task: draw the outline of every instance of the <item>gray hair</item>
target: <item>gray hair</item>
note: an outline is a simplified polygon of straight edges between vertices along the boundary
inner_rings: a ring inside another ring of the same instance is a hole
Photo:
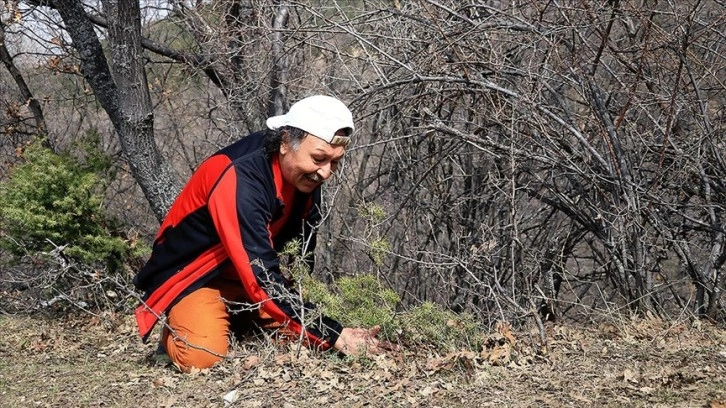
[[[280,147],[283,142],[287,142],[295,152],[298,150],[303,139],[307,136],[307,132],[298,128],[290,126],[284,126],[275,130],[268,129],[265,138],[264,148],[267,155],[270,156],[278,152]]]

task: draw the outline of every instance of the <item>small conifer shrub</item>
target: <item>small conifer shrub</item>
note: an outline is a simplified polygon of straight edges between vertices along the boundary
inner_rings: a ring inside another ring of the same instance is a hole
[[[466,314],[457,314],[431,302],[427,302],[398,313],[401,300],[396,292],[384,286],[376,276],[368,274],[341,277],[329,286],[310,275],[307,265],[301,258],[294,255],[299,253],[300,242],[293,242],[288,244],[281,254],[286,261],[282,263],[284,272],[290,276],[297,282],[304,300],[313,302],[319,307],[318,313],[334,318],[347,327],[381,327],[380,339],[408,346],[422,347],[445,352],[466,349],[480,349],[484,338],[480,325],[473,316]],[[318,316],[309,316],[313,319]]]
[[[63,255],[74,261],[85,264],[99,264],[116,270],[129,253],[129,247],[118,231],[118,226],[106,216],[104,198],[109,177],[110,159],[97,148],[98,135],[90,131],[79,146],[84,148],[82,161],[65,152],[56,153],[38,141],[33,142],[25,148],[23,155],[24,161],[10,169],[9,177],[0,184],[0,246],[16,257],[50,252],[63,246]]]

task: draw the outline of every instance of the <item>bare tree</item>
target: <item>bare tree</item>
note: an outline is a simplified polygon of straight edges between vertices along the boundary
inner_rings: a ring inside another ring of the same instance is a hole
[[[180,185],[178,178],[159,153],[153,138],[153,117],[143,64],[140,31],[139,2],[105,2],[104,7],[110,17],[108,40],[110,44],[112,63],[108,62],[92,21],[82,3],[75,0],[62,0],[52,3],[37,3],[33,6],[49,6],[57,10],[63,20],[65,27],[80,60],[80,69],[115,128],[134,177],[142,188],[157,218],[161,219],[172,202]],[[36,103],[32,105],[35,118],[43,118],[40,106],[32,96],[27,96],[28,100]],[[18,83],[21,93],[30,95],[29,90]],[[43,127],[38,125],[39,131],[43,132]]]
[[[717,73],[725,64],[719,53],[724,25],[717,2],[649,5],[580,1],[566,7],[554,4],[475,2],[467,3],[420,1],[398,8],[372,5],[341,21],[309,9],[317,24],[297,30],[301,39],[316,31],[337,32],[351,37],[350,47],[334,55],[345,55],[348,70],[358,70],[355,105],[368,120],[358,150],[347,165],[355,167],[347,186],[348,208],[367,202],[386,202],[390,216],[384,226],[392,248],[390,262],[380,273],[416,298],[435,299],[456,309],[479,311],[486,315],[532,315],[537,310],[551,318],[559,311],[624,308],[668,314],[686,306],[713,318],[720,316],[724,260],[723,125],[714,126],[718,111],[725,89]],[[337,217],[342,233],[331,236],[334,256],[328,265],[333,272],[359,259],[353,270],[370,269],[369,261],[355,257],[353,248],[368,245],[359,232],[365,230],[354,210]],[[316,47],[330,48],[324,39]]]

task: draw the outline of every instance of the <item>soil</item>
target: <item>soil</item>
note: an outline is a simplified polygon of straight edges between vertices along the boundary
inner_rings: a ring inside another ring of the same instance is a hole
[[[587,327],[556,325],[545,327],[546,346],[542,344],[540,331],[513,332],[504,326],[488,336],[486,349],[478,352],[467,350],[434,353],[421,347],[405,347],[402,351],[376,356],[346,358],[255,338],[240,340],[229,357],[213,368],[182,375],[157,352],[155,342],[141,343],[130,316],[105,316],[49,319],[36,316],[0,315],[0,407],[351,407],[564,407],[726,407],[726,330],[704,322],[666,322],[651,318]]]

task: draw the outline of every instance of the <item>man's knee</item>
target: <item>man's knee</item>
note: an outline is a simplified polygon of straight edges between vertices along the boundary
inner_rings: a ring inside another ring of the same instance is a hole
[[[207,351],[194,349],[189,349],[176,355],[177,359],[173,358],[171,359],[182,372],[188,372],[193,368],[202,369],[209,368],[223,359],[225,355],[218,353],[212,353]]]
[[[229,346],[227,338],[223,339],[214,339],[217,341],[203,341],[208,339],[184,339],[170,335],[166,335],[163,341],[165,349],[169,357],[176,366],[183,372],[188,372],[193,368],[202,369],[209,368],[221,360],[227,355]]]
[[[201,369],[211,367],[226,356],[229,346],[229,314],[223,298],[224,285],[200,288],[186,296],[170,309],[167,315],[167,326],[164,331],[162,342],[170,359],[183,371],[189,371],[192,367]]]

